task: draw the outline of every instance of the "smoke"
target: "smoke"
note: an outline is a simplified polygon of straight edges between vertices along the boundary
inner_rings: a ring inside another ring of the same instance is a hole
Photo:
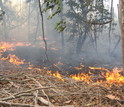
[[[47,40],[48,48],[48,53],[50,60],[54,62],[55,63],[59,60],[60,60],[66,63],[78,63],[82,62],[88,64],[94,65],[96,64],[100,66],[101,66],[101,64],[121,65],[121,47],[120,40],[118,44],[119,37],[120,38],[118,25],[113,28],[115,29],[111,31],[111,41],[109,44],[109,34],[107,29],[103,30],[103,32],[98,32],[97,37],[97,46],[93,40],[92,42],[90,37],[88,37],[83,45],[82,49],[79,55],[76,54],[76,48],[78,37],[80,35],[75,36],[71,41],[68,41],[69,37],[72,32],[70,32],[64,31],[64,35],[65,45],[63,50],[62,47],[62,43],[60,33],[56,32],[54,28],[55,24],[60,21],[60,17],[59,15],[54,18],[51,20],[47,20],[47,18],[51,13],[51,11],[49,11],[45,13],[44,12],[45,36]],[[18,55],[23,58],[31,60],[35,62],[38,61],[39,63],[42,59],[45,60],[44,55],[45,57],[44,52],[45,50],[43,49],[44,45],[42,39],[38,38],[42,38],[41,25],[41,20],[39,10],[37,3],[37,2],[34,1],[30,2],[32,0],[26,0],[26,3],[24,2],[14,5],[10,4],[5,5],[4,7],[6,11],[6,20],[5,25],[6,23],[6,29],[4,29],[7,34],[9,38],[13,39],[13,38],[19,41],[28,41],[36,45],[35,48],[22,48],[24,49],[17,48],[16,53]],[[66,11],[67,7],[64,11],[65,13]],[[42,45],[37,45],[39,43]],[[1,23],[1,27],[3,26]],[[0,36],[4,36],[4,33],[3,35]]]

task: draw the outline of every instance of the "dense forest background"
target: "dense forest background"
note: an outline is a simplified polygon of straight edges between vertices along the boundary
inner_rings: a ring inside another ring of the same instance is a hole
[[[42,27],[44,27],[44,32],[47,43],[47,47],[53,47],[60,50],[63,56],[67,56],[69,60],[72,59],[77,61],[81,61],[89,63],[93,63],[99,61],[109,63],[121,64],[121,53],[120,38],[118,22],[118,13],[117,4],[116,0],[74,0],[47,0],[41,1],[41,5],[43,17],[44,26],[42,26],[41,13],[39,9],[39,0],[0,0],[1,13],[0,20],[0,28],[1,36],[0,34],[1,41],[6,40],[10,41],[8,40],[28,41],[34,44],[38,43],[43,40],[42,37],[43,36]]]

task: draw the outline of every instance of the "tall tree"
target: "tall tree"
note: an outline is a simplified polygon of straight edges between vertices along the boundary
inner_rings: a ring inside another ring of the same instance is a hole
[[[8,39],[7,32],[6,19],[5,14],[3,17],[3,35],[5,40],[7,40]],[[3,1],[1,0],[0,1],[0,6],[1,10],[5,11],[3,10],[5,10],[3,5]]]
[[[92,37],[89,39],[91,39],[93,43],[92,43],[97,50],[97,36],[98,38],[97,32],[99,31],[101,32],[103,28],[104,24],[108,24],[108,23],[112,22],[112,18],[110,17],[110,13],[106,8],[105,10],[104,2],[107,2],[104,0],[63,0],[65,6],[66,3],[67,5],[67,12],[65,16],[67,19],[66,25],[62,23],[65,22],[62,20],[58,23],[57,23],[55,28],[60,32],[64,30],[66,28],[68,32],[73,38],[76,37],[77,41],[76,52],[77,54],[81,54],[80,53],[87,38],[88,37]],[[45,7],[44,11],[46,11],[50,9],[53,10],[53,13],[50,17],[49,15],[49,19],[52,18],[58,14],[60,14],[63,8],[62,9],[61,4],[62,0],[45,0],[44,5],[45,3]],[[92,33],[94,34],[89,34],[90,31],[94,32]],[[112,2],[111,4],[113,4]],[[91,29],[92,28],[94,29]],[[92,36],[89,36],[90,35]]]
[[[61,21],[63,21],[63,3],[64,2],[60,1],[61,9],[60,18],[61,16]],[[63,51],[64,49],[64,35],[62,30],[61,34],[62,46]]]
[[[110,14],[107,9],[105,9],[104,5],[103,0],[76,0],[78,1],[72,0],[67,0],[67,2],[66,2],[68,5],[69,9],[66,15],[66,17],[70,19],[68,22],[69,22],[69,26],[68,28],[70,32],[70,33],[75,32],[76,37],[78,37],[76,49],[76,53],[78,54],[80,53],[82,48],[83,48],[83,45],[88,36],[90,31],[91,31],[91,27],[92,28],[94,29],[92,31],[94,32],[92,36],[91,34],[92,39],[95,43],[94,42],[94,46],[97,50],[97,33],[98,29],[100,31],[102,27],[98,27],[99,25],[102,26],[107,23],[111,22],[111,18],[110,17],[109,18]],[[75,36],[73,35],[72,35],[73,37]],[[110,21],[108,21],[109,19]]]
[[[122,54],[123,68],[123,76],[124,74],[124,0],[119,0],[119,22],[121,31],[122,45]]]

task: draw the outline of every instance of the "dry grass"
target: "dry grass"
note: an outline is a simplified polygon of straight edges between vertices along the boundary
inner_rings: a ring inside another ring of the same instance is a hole
[[[112,85],[111,87],[109,86],[105,86],[102,84],[93,84],[95,83],[88,84],[84,82],[79,82],[72,79],[68,77],[64,77],[64,81],[62,81],[55,77],[47,75],[45,71],[30,70],[17,66],[8,63],[0,62],[0,106],[3,107],[43,107],[57,107],[61,106],[68,107],[124,107],[124,85],[120,86]]]

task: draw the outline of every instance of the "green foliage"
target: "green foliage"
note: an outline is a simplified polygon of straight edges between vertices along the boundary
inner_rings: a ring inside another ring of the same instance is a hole
[[[66,22],[65,22],[61,20],[61,21],[56,24],[55,27],[55,28],[59,33],[63,31],[66,27]]]
[[[66,0],[66,1],[64,0],[45,0],[44,3],[44,7],[43,12],[45,12],[49,10],[49,9],[53,11],[52,15],[48,16],[48,19],[52,19],[55,16],[59,14],[62,10],[61,3],[64,1],[64,4],[68,4],[66,5],[70,8],[67,10],[67,14],[66,12],[65,16],[68,20],[69,18],[68,26],[73,25],[73,26],[67,28],[72,30],[69,31],[76,31],[71,29],[76,29],[78,33],[79,31],[79,29],[83,31],[85,30],[85,26],[87,23],[85,22],[89,21],[102,22],[110,19],[110,14],[104,7],[104,0]],[[55,29],[60,32],[64,30],[66,27],[66,25],[64,21],[61,21],[56,24]]]
[[[42,12],[45,12],[49,10],[52,10],[53,13],[51,13],[53,14],[48,16],[48,20],[53,18],[55,16],[61,13],[62,9],[61,2],[62,4],[62,0],[45,0],[44,3],[45,6],[43,7],[45,7]],[[59,32],[62,32],[66,27],[66,23],[62,20],[55,25],[55,29]]]
[[[53,14],[52,15],[48,17],[48,19],[52,19],[53,17],[61,12],[61,3],[60,5],[61,1],[62,0],[46,0],[44,1],[45,9],[44,7],[43,12],[47,12],[45,11],[52,9],[50,10],[55,10]]]

